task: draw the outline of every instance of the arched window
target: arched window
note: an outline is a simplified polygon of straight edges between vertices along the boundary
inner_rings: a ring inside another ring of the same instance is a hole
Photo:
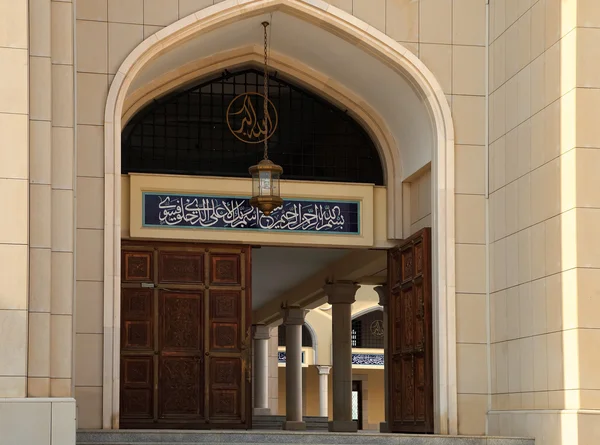
[[[237,95],[248,92],[262,92],[263,76],[258,70],[248,69],[232,73],[227,71],[218,77],[178,92],[172,93],[151,103],[136,114],[122,132],[122,173],[151,173],[235,177],[249,177],[248,168],[263,158],[263,144],[250,144],[240,141],[229,129],[226,118],[228,106]],[[280,78],[276,74],[270,77],[269,97],[277,110],[278,126],[269,141],[269,155],[272,160],[283,167],[285,179],[383,184],[383,170],[376,147],[363,128],[345,112],[311,93]]]
[[[371,348],[382,349],[384,346],[384,336],[383,313],[381,310],[373,310],[353,320],[352,321],[352,348]]]
[[[302,347],[308,347],[313,348],[313,341],[311,333],[308,327],[307,327],[305,323],[302,327]],[[280,325],[278,328],[278,345],[284,347],[286,346],[286,330],[284,325]]]

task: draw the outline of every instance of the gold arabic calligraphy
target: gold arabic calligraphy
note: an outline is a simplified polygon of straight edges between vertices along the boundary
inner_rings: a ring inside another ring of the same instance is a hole
[[[268,100],[267,110],[264,117],[259,117],[252,99],[258,101],[262,105],[264,98],[263,94],[252,92],[247,92],[239,95],[232,100],[227,109],[227,123],[230,130],[240,141],[247,143],[260,143],[272,136],[277,126],[278,118],[276,110],[272,102]],[[232,109],[236,110],[235,105],[241,103],[240,108],[233,112]],[[270,115],[274,114],[274,119]]]

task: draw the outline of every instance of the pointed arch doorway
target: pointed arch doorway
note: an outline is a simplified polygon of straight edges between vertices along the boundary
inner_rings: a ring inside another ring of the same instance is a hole
[[[335,35],[346,49],[354,47],[396,73],[396,78],[410,85],[420,98],[428,117],[428,125],[432,130],[431,148],[433,245],[432,278],[435,284],[433,290],[435,361],[434,397],[435,429],[438,434],[457,433],[456,355],[456,333],[454,323],[454,179],[453,126],[448,105],[438,82],[422,63],[400,44],[382,35],[355,18],[324,2],[300,2],[288,0],[267,0],[240,4],[235,0],[227,0],[173,24],[145,41],[129,55],[117,72],[108,96],[105,117],[105,207],[106,211],[104,272],[105,335],[103,393],[103,427],[119,428],[119,334],[120,320],[120,209],[121,203],[120,154],[122,119],[127,109],[125,104],[137,81],[152,82],[152,78],[144,77],[143,70],[162,54],[166,54],[195,37],[209,38],[208,33],[260,14],[274,12],[293,16],[307,25]],[[303,54],[286,51],[293,59],[280,59],[280,65],[328,96],[348,104],[366,125],[379,143],[378,149],[385,159],[388,194],[388,239],[402,239],[402,215],[400,198],[403,178],[400,151],[386,126],[386,120],[391,119],[399,107],[373,107],[327,75],[309,69],[306,61],[292,61]],[[208,65],[222,63],[218,56],[202,62],[205,70],[215,71]],[[304,39],[313,34],[312,29],[303,31],[298,38]],[[323,63],[334,64],[332,58],[320,58]],[[382,80],[382,84],[389,86],[390,80]],[[312,45],[318,52],[322,46]],[[352,69],[346,67],[345,72],[352,73]],[[408,118],[415,113],[411,108]],[[399,144],[405,148],[411,144]],[[355,46],[357,38],[361,45]]]

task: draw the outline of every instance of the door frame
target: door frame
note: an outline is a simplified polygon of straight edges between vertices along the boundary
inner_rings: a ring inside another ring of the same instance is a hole
[[[124,250],[138,251],[145,251],[154,250],[158,247],[167,248],[173,248],[183,251],[192,248],[196,251],[203,248],[206,252],[221,249],[227,251],[239,249],[244,256],[245,263],[240,265],[240,273],[245,273],[244,284],[241,288],[244,293],[244,299],[241,320],[243,324],[240,334],[243,338],[240,344],[242,361],[241,367],[242,389],[240,404],[242,422],[238,424],[231,424],[217,421],[205,424],[194,424],[188,427],[185,423],[179,424],[160,423],[148,428],[174,428],[183,430],[188,429],[218,429],[218,424],[223,424],[224,429],[252,429],[252,402],[253,398],[252,389],[252,376],[253,344],[254,328],[252,324],[252,249],[251,245],[231,244],[215,244],[152,240],[129,240],[122,240],[119,258]],[[204,313],[209,307],[208,294],[208,283],[203,283],[202,290],[203,310],[203,322],[210,318],[209,313]],[[203,389],[204,417],[208,418],[210,411],[208,395],[211,386],[204,385]],[[121,344],[117,352],[119,359],[115,362],[119,367],[117,371],[119,376],[122,376]],[[203,337],[204,348],[208,348],[207,327],[203,327]],[[155,273],[159,273],[156,267],[160,258],[154,253],[152,266]],[[203,372],[205,382],[209,379],[210,371],[203,360],[202,364],[205,368]],[[156,318],[160,319],[159,304],[154,310],[153,321],[156,322]],[[121,337],[121,308],[119,304],[118,308],[119,318],[119,341]],[[120,395],[121,384],[120,379],[115,384],[119,390]],[[158,336],[158,324],[156,324],[154,336]],[[204,264],[204,272],[206,276],[208,266]],[[205,349],[205,354],[209,355],[209,349]],[[119,416],[117,420],[120,424],[120,407]],[[119,302],[121,302],[121,295],[119,291]],[[117,402],[120,406],[120,396]],[[124,262],[120,266],[125,267]],[[122,279],[121,273],[118,279]],[[154,404],[159,403],[155,399]]]

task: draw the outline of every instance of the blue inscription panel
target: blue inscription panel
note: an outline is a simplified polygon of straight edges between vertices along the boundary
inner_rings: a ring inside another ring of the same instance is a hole
[[[151,192],[143,192],[143,227],[201,228],[282,231],[359,235],[360,231],[360,202],[352,201],[285,200],[283,205],[272,212],[268,217],[259,210],[251,207],[248,198],[234,197],[225,197],[179,194],[166,194]]]

